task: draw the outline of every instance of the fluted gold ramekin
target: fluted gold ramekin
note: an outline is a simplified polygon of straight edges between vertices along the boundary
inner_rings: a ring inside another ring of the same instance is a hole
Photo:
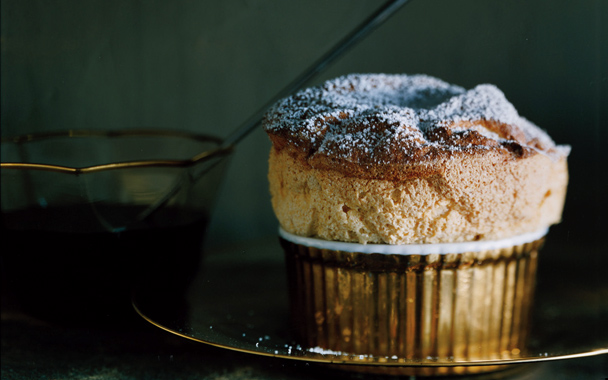
[[[538,251],[542,244],[546,230],[498,241],[400,246],[332,242],[296,236],[280,230],[280,239],[286,255],[292,321],[296,338],[306,347],[334,352],[414,360],[434,358],[440,361],[469,362],[515,358],[525,350],[534,289]],[[449,368],[426,368],[428,375],[456,373],[470,373],[484,371],[482,367],[453,367]]]

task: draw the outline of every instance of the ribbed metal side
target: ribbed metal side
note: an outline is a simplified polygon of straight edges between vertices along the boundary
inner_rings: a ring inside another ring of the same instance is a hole
[[[538,247],[542,244],[542,240],[506,249],[458,254],[432,255],[389,255],[353,253],[312,248],[281,240],[286,253],[293,324],[301,344],[345,353],[415,359],[435,358],[462,361],[515,358],[524,350],[534,287]]]

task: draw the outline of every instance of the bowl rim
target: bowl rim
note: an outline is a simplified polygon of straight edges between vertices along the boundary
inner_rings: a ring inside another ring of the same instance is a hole
[[[80,167],[76,167],[39,163],[9,162],[0,162],[0,169],[35,170],[40,170],[74,174],[83,174],[111,170],[144,167],[189,167],[208,160],[229,155],[234,149],[233,145],[224,146],[221,139],[214,136],[179,130],[155,129],[102,130],[70,129],[71,130],[56,131],[26,134],[9,137],[2,137],[0,140],[1,144],[10,143],[21,145],[29,142],[64,137],[72,138],[77,137],[112,138],[143,136],[159,136],[178,137],[205,142],[212,142],[217,144],[217,148],[203,151],[187,159],[177,160],[173,159],[159,160],[137,160],[117,162]]]

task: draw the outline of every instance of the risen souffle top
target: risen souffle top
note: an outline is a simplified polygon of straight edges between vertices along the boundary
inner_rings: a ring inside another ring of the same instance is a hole
[[[313,167],[335,169],[351,175],[374,178],[401,179],[420,175],[420,164],[438,163],[456,154],[483,154],[488,151],[501,152],[516,158],[538,153],[557,159],[568,155],[569,147],[556,145],[545,132],[521,116],[495,85],[483,84],[469,90],[426,75],[380,74],[352,74],[328,81],[321,86],[305,89],[275,104],[266,115],[264,125],[276,148],[291,147],[294,154],[303,155]],[[416,163],[417,169],[410,165]]]

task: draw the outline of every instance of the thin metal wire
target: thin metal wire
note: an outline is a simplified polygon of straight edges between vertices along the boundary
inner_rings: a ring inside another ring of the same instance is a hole
[[[236,130],[225,139],[221,146],[230,146],[239,142],[258,126],[269,107],[282,98],[288,96],[302,87],[318,74],[328,67],[333,61],[383,23],[400,8],[412,0],[390,0],[379,9],[344,38],[299,76],[278,93],[254,114],[250,117]]]

